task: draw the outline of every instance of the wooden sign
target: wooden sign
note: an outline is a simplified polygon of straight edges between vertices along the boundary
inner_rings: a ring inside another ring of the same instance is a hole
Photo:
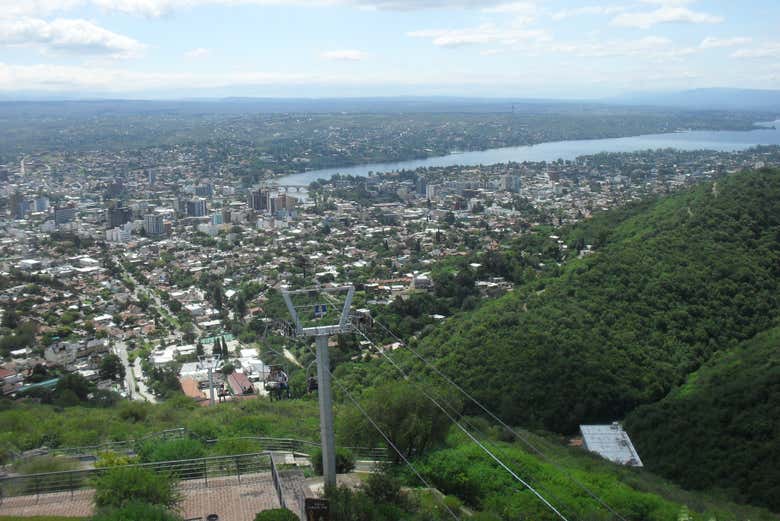
[[[327,499],[310,498],[306,498],[305,503],[306,521],[330,521],[329,510],[329,505]]]

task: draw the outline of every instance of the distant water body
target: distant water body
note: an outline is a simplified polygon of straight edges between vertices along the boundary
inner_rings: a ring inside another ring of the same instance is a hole
[[[780,145],[780,120],[761,125],[776,127],[744,131],[696,131],[647,135],[619,138],[550,142],[536,145],[508,147],[460,153],[406,161],[364,164],[347,167],[322,169],[289,175],[276,180],[283,185],[307,185],[318,179],[328,179],[337,174],[366,177],[371,172],[391,172],[405,169],[411,170],[423,167],[438,167],[460,165],[470,166],[512,162],[572,160],[580,156],[596,154],[602,152],[633,152],[651,149],[672,148],[682,150],[712,150],[725,152],[742,150],[759,145]]]

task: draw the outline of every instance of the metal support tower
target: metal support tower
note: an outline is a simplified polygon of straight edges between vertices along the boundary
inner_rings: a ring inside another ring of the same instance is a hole
[[[295,326],[296,335],[308,337],[315,337],[318,384],[318,395],[320,414],[320,423],[324,481],[326,486],[336,486],[335,443],[331,387],[331,377],[329,365],[328,338],[333,335],[350,332],[349,311],[354,291],[353,285],[334,288],[291,291],[283,290],[282,294]],[[346,291],[347,294],[338,324],[302,328],[299,315],[291,299],[291,295],[303,293],[311,293],[312,291],[329,293]]]
[[[222,366],[222,362],[218,356],[207,357],[203,356],[199,357],[199,364],[201,368],[207,369],[208,378],[210,394],[210,407],[215,405],[214,387],[213,376],[214,371],[219,370]]]

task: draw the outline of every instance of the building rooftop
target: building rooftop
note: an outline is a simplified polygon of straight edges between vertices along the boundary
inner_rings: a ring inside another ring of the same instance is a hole
[[[617,422],[607,425],[581,425],[580,428],[583,438],[584,446],[590,451],[596,453],[613,462],[623,465],[639,467],[643,466],[642,462],[631,441],[628,435]]]

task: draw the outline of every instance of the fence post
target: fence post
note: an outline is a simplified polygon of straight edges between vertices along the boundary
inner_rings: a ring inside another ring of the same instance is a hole
[[[73,477],[73,473],[72,473],[70,474],[69,475],[69,486],[71,493],[71,500],[74,496],[74,488]]]
[[[206,488],[208,488],[208,475],[207,477],[208,471],[208,462],[205,458],[203,463],[204,465],[204,479]]]
[[[235,460],[236,470],[238,481],[239,485],[241,482],[241,478],[239,462],[238,457],[235,457],[234,460]]]

